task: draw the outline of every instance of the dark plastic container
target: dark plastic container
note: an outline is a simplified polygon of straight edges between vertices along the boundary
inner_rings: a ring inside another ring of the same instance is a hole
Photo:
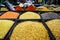
[[[43,19],[26,19],[20,20],[22,19],[16,19],[16,22],[14,26],[10,31],[11,33],[8,33],[5,39],[5,40],[9,39],[9,40],[11,39],[7,38],[11,36],[13,30],[15,29],[12,29],[16,27],[16,25],[18,25],[18,23],[26,21],[33,21],[42,22],[42,23],[46,29],[49,35],[50,39],[51,40],[56,40],[56,39],[49,28],[48,27]],[[12,31],[11,31],[11,30],[12,30]],[[9,35],[10,35],[10,36],[9,36]]]
[[[53,34],[46,24],[45,22],[49,21],[50,20],[54,20],[52,19],[45,19],[47,20],[43,19],[42,20],[42,16],[41,19],[19,19],[19,17],[16,19],[0,19],[1,20],[10,20],[15,21],[15,22],[10,29],[4,38],[5,39],[0,39],[1,40],[10,40],[10,38],[14,29],[16,26],[17,24],[18,26],[18,23],[26,21],[33,21],[42,22],[42,23],[46,29],[49,35],[50,39],[51,40],[56,40],[55,36]],[[30,11],[33,12],[39,13],[39,15],[46,12],[47,11]],[[26,11],[16,11],[14,12],[18,12],[20,15],[24,13],[24,12],[28,12]],[[50,11],[49,10],[49,12],[50,12]]]

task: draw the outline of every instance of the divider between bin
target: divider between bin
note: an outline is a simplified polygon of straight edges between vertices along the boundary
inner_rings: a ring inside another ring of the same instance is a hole
[[[19,22],[20,20],[20,22],[27,21],[41,21],[43,25],[44,25],[48,32],[50,39],[51,40],[56,40],[56,39],[48,27],[42,19],[40,20],[36,19],[32,19],[22,20],[19,19],[18,21],[17,19],[15,23],[9,32],[8,33],[8,34],[5,39],[7,40],[7,38],[8,40],[11,35],[14,29]]]
[[[42,22],[42,23],[48,32],[50,39],[51,40],[56,40],[56,39],[52,32],[47,25],[43,19]]]
[[[45,23],[46,20],[43,19],[41,15],[42,23],[48,32],[50,39],[51,40],[56,40],[54,36],[51,31]],[[41,13],[42,13],[42,12],[41,11]]]
[[[48,32],[50,38],[50,40],[56,40],[55,36],[53,34],[52,31],[49,28],[45,22],[49,20],[52,20],[52,19],[43,19],[41,15],[42,23]],[[50,12],[50,11],[47,11],[47,12]],[[51,11],[51,12],[54,12],[54,11]],[[41,14],[44,12],[41,12]],[[56,11],[55,11],[56,12]]]
[[[8,20],[15,21],[15,19],[0,19],[1,20]],[[6,40],[4,39],[0,39],[1,40]],[[9,31],[11,29],[10,27]],[[10,31],[6,32],[8,33]],[[6,35],[7,35],[7,34],[6,34]]]
[[[1,40],[7,40],[6,37],[11,29],[12,27],[11,27],[4,38],[5,39],[0,39]],[[15,19],[0,19],[1,20],[8,20],[15,21]],[[15,24],[11,25],[13,26]],[[15,23],[15,22],[14,21],[14,23]],[[8,38],[8,37],[7,36],[7,38]]]
[[[16,21],[15,22],[8,32],[6,36],[5,36],[3,40],[9,40],[10,35],[11,37],[12,32],[14,29],[14,28],[16,25],[17,24]],[[11,19],[6,19],[8,18],[4,19],[2,18],[3,20],[7,20],[5,19],[9,20]],[[3,12],[8,12],[6,11],[0,11]],[[17,20],[19,18],[18,16]],[[29,20],[30,20],[30,19],[29,18]],[[34,20],[35,20],[35,19],[34,18]],[[21,19],[21,21],[22,21],[22,20]],[[25,21],[26,21],[26,20],[25,19]]]
[[[17,24],[17,20],[15,20],[15,22],[7,34],[4,39],[5,40],[9,40],[10,38],[9,37],[11,36],[12,32]],[[45,27],[47,30],[51,40],[56,40],[54,36],[51,32],[50,30],[43,20],[42,18],[42,22]],[[36,20],[35,18],[33,21]],[[28,22],[30,20],[29,18]],[[21,21],[22,21],[22,20],[21,19]],[[24,20],[23,19],[23,21],[24,21]],[[31,21],[32,21],[32,20],[31,19]]]
[[[37,19],[33,19],[29,20],[31,19],[23,20],[19,20],[21,19],[17,20],[19,19],[15,20],[15,22],[11,28],[8,32],[4,39],[5,40],[10,40],[10,38],[14,29],[19,22],[20,21],[21,22],[26,21],[30,21],[28,20],[33,21],[38,21],[38,22],[42,20]]]
[[[44,25],[47,30],[50,37],[50,40],[55,40],[55,38],[48,27],[47,26],[44,22],[44,20],[40,19],[42,20],[35,19],[31,20],[33,19],[23,20],[18,19],[20,20],[15,20],[15,22],[7,34],[4,39],[5,40],[10,40],[10,37],[14,29],[18,23],[18,21],[22,21],[20,22],[27,21],[41,21],[43,25]]]

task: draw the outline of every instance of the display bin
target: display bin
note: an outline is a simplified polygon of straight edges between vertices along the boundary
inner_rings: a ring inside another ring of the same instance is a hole
[[[4,38],[5,39],[0,39],[1,40],[10,40],[10,37],[13,31],[16,26],[17,24],[18,26],[18,23],[26,21],[33,21],[42,22],[42,23],[46,29],[49,35],[50,39],[51,40],[56,40],[56,39],[49,28],[48,27],[45,22],[47,22],[42,19],[21,19],[23,20],[19,19],[15,19],[15,23],[13,25]],[[48,19],[47,21],[49,21]],[[0,18],[0,20],[1,20],[1,19]],[[52,19],[51,18],[51,20],[52,20]]]
[[[56,40],[55,36],[53,34],[45,22],[49,21],[54,19],[42,19],[42,16],[40,14],[42,14],[45,13],[46,11],[31,11],[31,12],[35,12],[38,13],[41,16],[41,19],[19,19],[19,17],[22,14],[29,11],[14,11],[14,12],[18,12],[20,14],[17,19],[12,18],[12,19],[4,19],[2,18],[2,19],[0,19],[0,20],[12,20],[12,21],[15,21],[11,28],[10,29],[4,38],[4,39],[0,39],[0,40],[10,40],[10,37],[11,37],[12,33],[14,30],[17,24],[18,25],[18,23],[20,23],[25,21],[37,21],[37,22],[41,22],[44,26],[48,33],[50,38],[50,40]],[[57,11],[49,11],[50,12],[60,13],[59,11],[57,12]],[[56,19],[59,19],[60,20],[60,18],[56,18]],[[0,11],[0,12],[4,12],[4,11]],[[7,12],[6,10],[5,12]],[[54,18],[55,19],[55,18]]]

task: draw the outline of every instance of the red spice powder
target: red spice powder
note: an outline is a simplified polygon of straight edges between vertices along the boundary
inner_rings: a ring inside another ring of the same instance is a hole
[[[32,5],[31,5],[27,7],[26,10],[27,11],[35,11],[37,9]]]
[[[15,9],[16,11],[20,11],[24,9],[23,8],[19,6],[16,6]]]

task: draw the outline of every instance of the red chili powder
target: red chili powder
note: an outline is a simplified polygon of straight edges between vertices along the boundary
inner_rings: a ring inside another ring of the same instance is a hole
[[[15,9],[16,11],[20,11],[24,9],[23,8],[19,6],[16,6]]]
[[[26,10],[27,11],[35,11],[37,9],[32,5],[31,5],[27,7]]]

